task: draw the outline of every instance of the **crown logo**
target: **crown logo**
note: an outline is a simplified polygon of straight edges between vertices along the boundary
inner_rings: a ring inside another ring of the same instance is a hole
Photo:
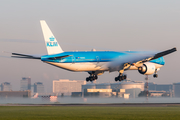
[[[55,39],[53,36],[49,38],[51,40],[49,41],[54,41]]]

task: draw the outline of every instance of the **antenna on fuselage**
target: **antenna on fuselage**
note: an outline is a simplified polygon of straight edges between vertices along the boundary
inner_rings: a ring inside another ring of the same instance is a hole
[[[93,48],[91,51],[95,51],[97,50]]]

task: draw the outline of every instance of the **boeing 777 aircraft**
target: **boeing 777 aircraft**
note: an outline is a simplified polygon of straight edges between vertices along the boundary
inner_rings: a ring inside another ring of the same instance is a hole
[[[122,73],[127,70],[138,70],[140,74],[146,75],[150,75],[155,74],[153,75],[156,79],[158,77],[157,72],[165,63],[163,56],[164,56],[173,52],[178,51],[174,48],[164,51],[160,52],[148,51],[95,51],[97,50],[89,51],[78,51],[64,52],[58,43],[48,26],[44,20],[42,20],[40,21],[44,37],[45,43],[47,49],[48,55],[39,55],[41,56],[33,55],[22,54],[16,53],[12,53],[12,57],[20,58],[37,59],[42,61],[46,63],[66,70],[79,72],[77,71],[89,72],[90,76],[86,78],[86,81],[93,81],[97,79],[99,75],[102,75],[105,71],[112,72],[116,71],[120,74],[116,77],[115,76],[115,81],[121,81],[127,78],[128,77]]]

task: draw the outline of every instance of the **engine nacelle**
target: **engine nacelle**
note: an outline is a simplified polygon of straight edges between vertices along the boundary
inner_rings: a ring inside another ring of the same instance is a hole
[[[152,63],[145,63],[140,67],[138,69],[139,73],[142,74],[146,75],[150,75],[155,73],[156,69],[155,65]]]

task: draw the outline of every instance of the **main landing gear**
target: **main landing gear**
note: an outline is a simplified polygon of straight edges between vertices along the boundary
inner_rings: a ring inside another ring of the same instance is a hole
[[[115,77],[115,81],[118,82],[116,81],[121,81],[127,78],[127,75],[124,75],[120,73],[118,77]]]
[[[124,68],[119,71],[119,76],[117,77],[115,77],[115,81],[121,81],[127,78],[127,75],[123,75],[124,70],[129,68],[131,65],[130,63],[124,63],[123,67]]]
[[[90,75],[90,76],[86,78],[87,83],[89,80],[91,82],[98,79],[98,76],[96,75]]]

